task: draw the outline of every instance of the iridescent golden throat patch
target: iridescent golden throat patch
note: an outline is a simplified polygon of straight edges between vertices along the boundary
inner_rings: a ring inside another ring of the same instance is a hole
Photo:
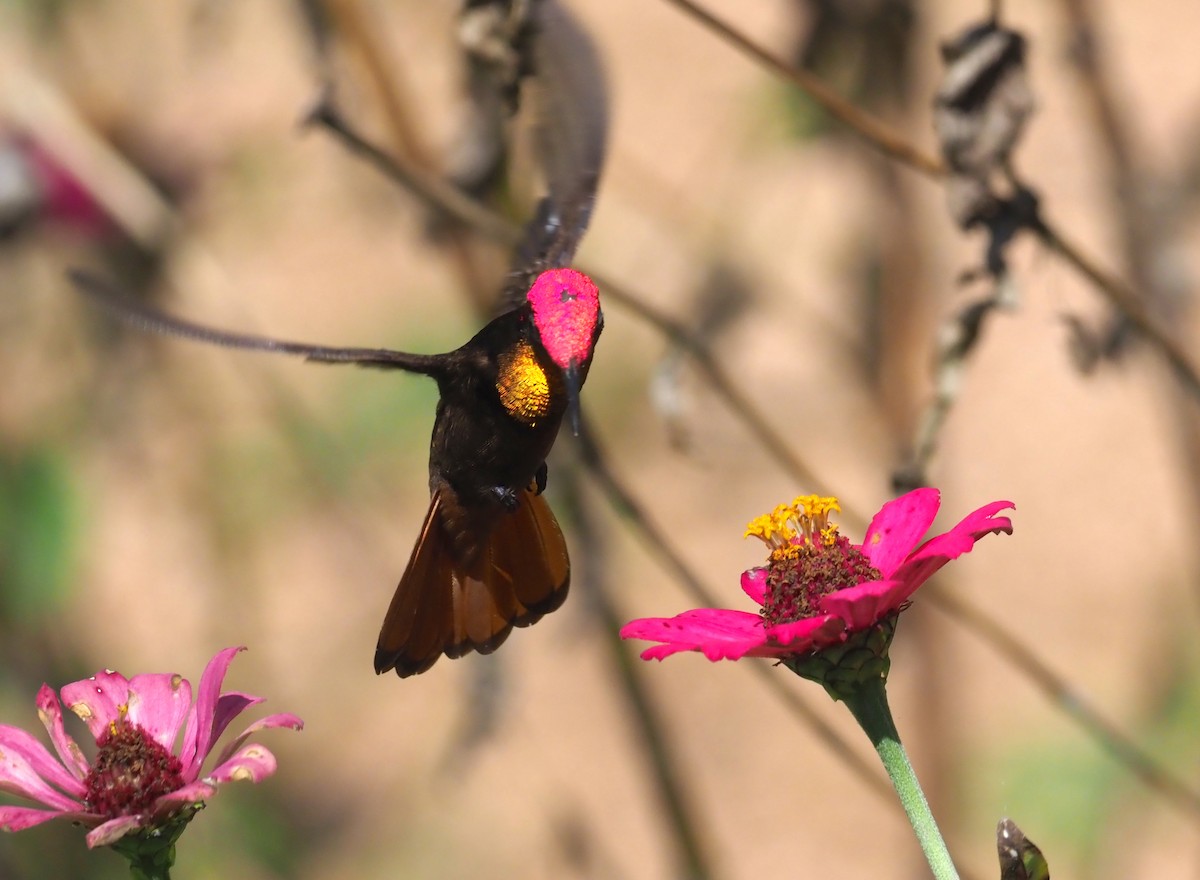
[[[516,419],[532,426],[549,413],[551,402],[550,378],[539,362],[531,345],[523,339],[512,349],[500,355],[496,388],[503,406]]]

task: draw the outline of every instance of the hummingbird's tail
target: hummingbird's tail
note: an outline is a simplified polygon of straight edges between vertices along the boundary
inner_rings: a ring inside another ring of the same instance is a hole
[[[520,491],[516,510],[498,514],[483,544],[465,553],[457,548],[445,525],[446,513],[456,505],[445,488],[434,493],[422,531],[385,616],[375,654],[376,673],[393,669],[401,678],[427,671],[442,654],[455,659],[472,651],[489,654],[502,644],[514,626],[529,626],[561,605],[568,593],[570,568],[565,539],[545,499],[532,489]]]

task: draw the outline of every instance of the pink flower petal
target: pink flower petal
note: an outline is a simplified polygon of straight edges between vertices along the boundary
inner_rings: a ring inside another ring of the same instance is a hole
[[[64,765],[77,779],[82,780],[89,770],[89,765],[80,748],[73,738],[66,733],[63,718],[61,705],[53,690],[47,685],[43,684],[38,693],[36,700],[39,717],[45,727],[58,754]]]
[[[906,589],[906,582],[897,580],[867,582],[828,594],[820,600],[819,605],[822,610],[835,615],[845,622],[846,628],[851,631],[867,629],[899,608],[913,591]]]
[[[276,728],[288,728],[298,731],[302,730],[304,725],[302,719],[292,713],[277,713],[265,717],[253,723],[225,747],[217,760],[218,765],[223,764],[245,741],[248,737],[261,730]]]
[[[73,814],[61,811],[40,809],[6,805],[0,807],[0,831],[15,832],[27,829],[57,818],[73,818]]]
[[[88,848],[111,845],[129,833],[135,831],[146,824],[146,817],[141,814],[136,814],[117,817],[101,824],[96,827],[85,836]]]
[[[741,586],[743,590],[757,605],[762,606],[765,600],[767,587],[767,567],[757,567],[743,572],[741,579]]]
[[[188,715],[181,752],[182,774],[185,781],[194,781],[199,774],[200,767],[215,743],[214,728],[215,716],[222,684],[230,664],[235,655],[245,649],[241,647],[231,647],[218,652],[207,665],[201,677],[194,705]]]
[[[905,581],[909,586],[908,591],[909,595],[944,565],[949,561],[969,552],[980,538],[989,533],[1012,533],[1012,524],[1010,518],[994,516],[1000,510],[1016,508],[1010,501],[995,501],[969,514],[948,532],[930,539],[908,557],[895,575],[895,579]]]
[[[739,611],[715,609],[695,609],[670,618],[650,618],[635,620],[624,626],[619,634],[624,638],[638,638],[665,643],[662,647],[649,649],[641,655],[647,659],[661,659],[679,651],[701,651],[709,660],[738,659],[756,648],[760,648],[766,643],[766,632],[760,615]]]
[[[156,799],[149,812],[155,819],[165,817],[181,808],[210,799],[216,792],[216,787],[206,781],[198,780]]]
[[[920,488],[887,502],[873,518],[863,541],[862,552],[883,577],[890,579],[903,563],[908,555],[928,530],[936,517],[940,504],[940,494],[938,490],[929,488]]]
[[[181,725],[191,705],[192,695],[190,682],[176,674],[136,674],[129,682],[128,721],[142,728],[145,732],[166,749],[173,752]]]
[[[45,747],[27,732],[15,727],[0,724],[0,789],[59,810],[70,811],[79,810],[80,804],[50,785],[46,778],[68,791],[82,792],[82,784],[68,773],[63,766],[54,760]]]
[[[215,768],[211,774],[206,777],[207,781],[218,783],[247,780],[256,783],[261,781],[274,773],[277,767],[276,759],[270,751],[257,743],[245,747]]]
[[[120,674],[107,669],[88,679],[68,684],[61,689],[63,703],[86,723],[94,738],[98,740],[109,724],[118,720],[128,700],[128,681]]]
[[[807,653],[830,645],[841,640],[842,635],[846,628],[843,620],[833,614],[827,614],[790,623],[767,627],[768,642],[762,653],[751,652],[751,656],[777,656]]]
[[[263,698],[239,692],[227,692],[220,695],[214,715],[212,743],[216,743],[231,721],[248,708],[264,702]]]

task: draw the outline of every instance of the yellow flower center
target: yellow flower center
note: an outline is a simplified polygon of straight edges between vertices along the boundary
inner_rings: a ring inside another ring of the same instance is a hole
[[[795,558],[800,546],[821,547],[831,547],[838,539],[837,525],[829,523],[829,513],[840,512],[840,505],[837,498],[812,495],[796,497],[790,505],[780,504],[770,513],[758,517],[748,524],[744,537],[757,537],[768,546],[772,559]]]
[[[860,550],[838,533],[837,526],[829,522],[829,513],[841,511],[837,498],[808,495],[798,497],[789,505],[779,505],[771,513],[758,517],[748,525],[745,535],[760,538],[770,550],[767,565],[767,589],[761,613],[766,624],[773,625],[792,622],[817,614],[821,597],[838,590],[876,579],[880,576]]]

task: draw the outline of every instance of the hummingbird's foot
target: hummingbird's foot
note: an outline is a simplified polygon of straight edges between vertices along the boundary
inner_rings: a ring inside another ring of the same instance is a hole
[[[519,504],[519,500],[515,492],[511,489],[501,486],[493,486],[490,490],[507,512],[511,513],[517,510]]]
[[[539,495],[543,493],[547,484],[547,478],[548,472],[546,463],[544,461],[538,469],[534,477],[534,481],[536,489],[535,494]]]

